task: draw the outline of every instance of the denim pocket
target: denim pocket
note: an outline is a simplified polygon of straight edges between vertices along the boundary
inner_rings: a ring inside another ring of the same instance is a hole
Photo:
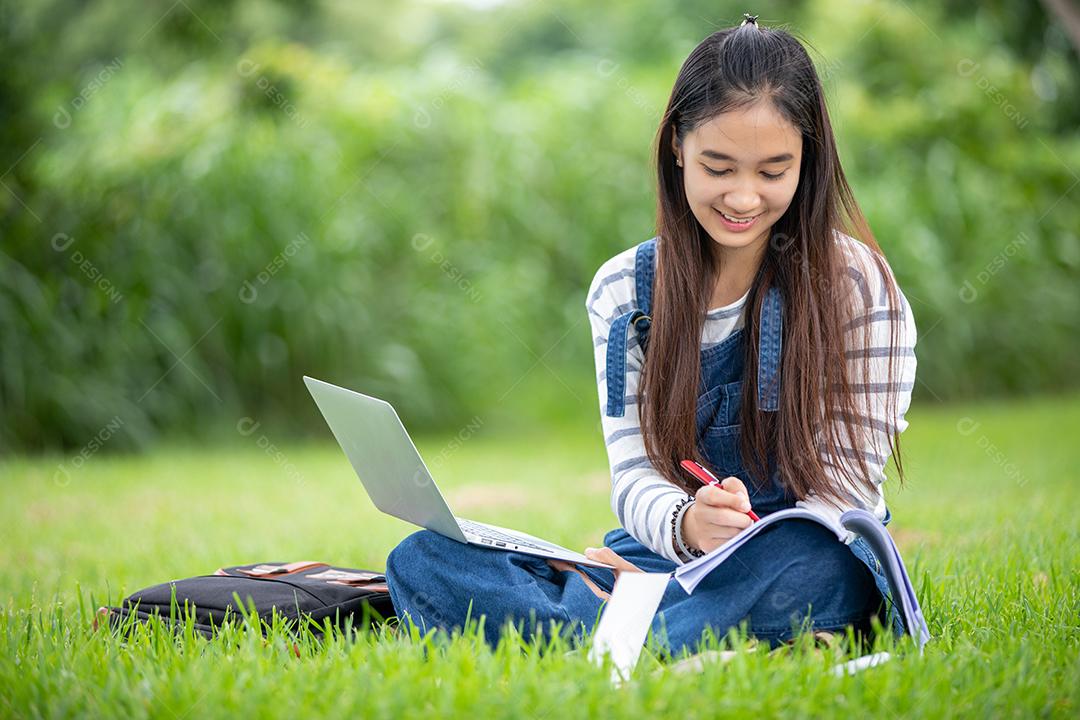
[[[741,424],[714,426],[705,429],[702,438],[703,449],[707,457],[726,475],[736,475],[744,470],[739,448],[741,433]]]
[[[714,419],[722,403],[722,385],[714,386],[698,397],[696,407],[696,426],[699,431],[713,424]]]
[[[698,417],[699,439],[704,454],[716,465],[728,475],[734,475],[744,469],[739,450],[741,428],[740,419],[742,380],[713,386],[699,401],[699,412]]]

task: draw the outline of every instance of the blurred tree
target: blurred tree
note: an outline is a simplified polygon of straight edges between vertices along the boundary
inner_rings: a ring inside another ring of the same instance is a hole
[[[82,447],[116,416],[125,423],[108,447],[142,447],[163,431],[211,437],[247,416],[297,432],[321,425],[298,378],[309,373],[390,398],[414,427],[457,427],[476,414],[506,418],[598,412],[583,294],[599,263],[653,233],[651,141],[680,62],[701,37],[742,17],[743,6],[698,2],[503,3],[484,9],[458,3],[183,2],[0,0],[0,160],[7,171],[0,179],[0,450]],[[925,399],[1040,391],[1074,384],[1080,370],[1080,274],[1076,54],[1043,5],[813,0],[796,4],[762,3],[762,24],[783,24],[809,42],[825,82],[846,169],[915,310],[920,330],[918,395]]]

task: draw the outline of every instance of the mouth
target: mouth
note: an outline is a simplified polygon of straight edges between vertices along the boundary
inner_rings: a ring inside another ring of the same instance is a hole
[[[740,217],[729,215],[715,208],[712,209],[719,215],[722,221],[726,227],[732,230],[741,230],[749,227],[755,223],[757,219],[765,213],[759,213],[756,215]]]

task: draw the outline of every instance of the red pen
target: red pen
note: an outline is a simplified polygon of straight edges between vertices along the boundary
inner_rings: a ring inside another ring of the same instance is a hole
[[[706,468],[692,460],[682,460],[680,465],[702,483],[706,485],[721,486],[721,481]],[[755,522],[759,521],[760,517],[750,509],[746,514]]]

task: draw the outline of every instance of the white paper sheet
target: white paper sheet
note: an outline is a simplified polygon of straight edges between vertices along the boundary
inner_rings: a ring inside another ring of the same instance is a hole
[[[612,682],[617,684],[629,678],[638,660],[652,622],[671,577],[671,573],[647,573],[623,571],[619,575],[594,635],[589,657],[594,663],[601,664],[606,653],[610,653],[613,663]]]
[[[879,652],[854,659],[834,666],[833,673],[835,676],[854,675],[864,670],[881,665],[889,661],[891,657],[888,652]]]

